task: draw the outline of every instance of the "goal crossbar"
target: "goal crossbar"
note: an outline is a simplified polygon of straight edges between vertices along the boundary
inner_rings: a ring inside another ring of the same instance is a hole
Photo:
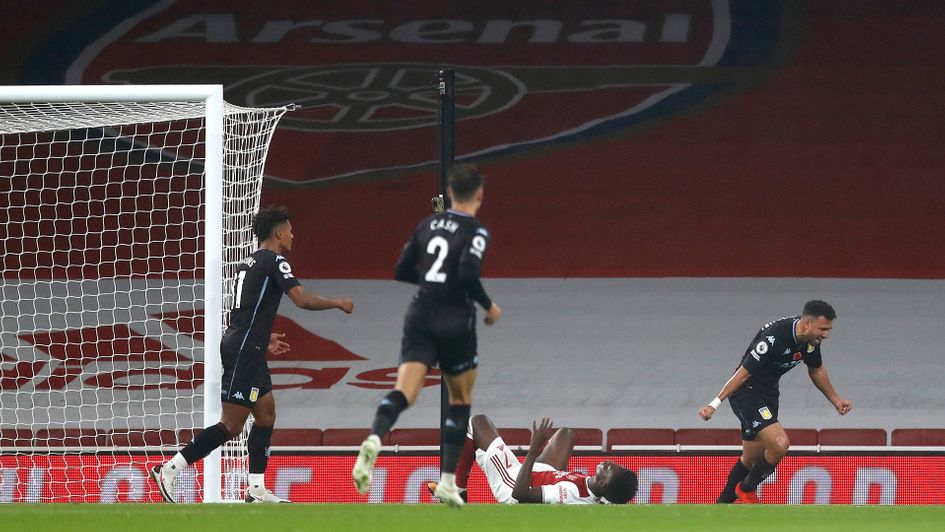
[[[54,103],[77,102],[152,102],[175,101],[202,101],[219,96],[222,102],[222,85],[214,84],[164,85],[155,84],[153,85],[40,85],[0,86],[0,102],[11,103]]]

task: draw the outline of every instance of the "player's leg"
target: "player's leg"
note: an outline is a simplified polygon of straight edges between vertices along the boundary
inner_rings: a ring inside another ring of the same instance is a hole
[[[736,399],[739,416],[743,424],[743,439],[752,441],[753,445],[743,448],[743,462],[750,470],[743,480],[735,485],[735,492],[739,500],[746,503],[755,503],[759,502],[756,492],[757,486],[774,471],[778,463],[788,450],[789,442],[786,432],[778,421],[778,398],[768,397],[752,392]]]
[[[399,366],[394,390],[388,394],[379,404],[373,424],[371,434],[381,438],[390,431],[400,414],[415,402],[422,388],[429,371],[429,367],[426,363],[411,361],[403,363]]]
[[[500,436],[491,418],[481,414],[471,416],[467,427],[466,436],[456,469],[456,483],[465,499],[468,480],[472,467],[476,460],[476,449],[486,450],[491,442]]]
[[[247,448],[249,456],[249,486],[245,498],[246,502],[288,503],[289,501],[276,496],[265,487],[265,473],[268,463],[271,441],[276,415],[274,396],[269,390],[264,390],[252,410],[254,421],[247,440]]]
[[[223,402],[221,422],[206,428],[202,431],[173,457],[162,465],[156,465],[150,471],[150,476],[158,486],[163,499],[167,502],[176,503],[174,492],[176,484],[176,477],[189,465],[207,456],[214,450],[240,433],[250,412],[248,407],[241,405]]]
[[[222,410],[220,422],[204,429],[189,443],[169,461],[160,466],[156,466],[151,469],[150,476],[157,484],[163,499],[168,502],[176,502],[174,491],[177,476],[183,469],[208,455],[214,450],[240,433],[250,412],[252,404],[247,398],[251,385],[250,380],[254,376],[246,370],[247,364],[243,363],[243,369],[239,371],[240,350],[221,347],[221,360],[223,367],[222,382],[227,383],[226,389],[222,391]]]
[[[465,502],[469,502],[466,498],[466,492],[469,477],[473,465],[476,461],[477,452],[484,452],[492,442],[500,437],[498,431],[490,418],[484,414],[471,415],[467,426],[466,435],[456,468],[456,485]],[[437,486],[437,482],[430,482],[427,486],[432,496]]]
[[[550,438],[541,454],[536,459],[536,463],[544,463],[553,467],[557,470],[562,471],[567,470],[567,465],[573,451],[574,441],[574,436],[573,432],[570,428],[564,427],[557,430],[554,435]]]
[[[375,462],[380,451],[382,437],[390,431],[400,414],[414,402],[419,394],[429,370],[429,366],[425,363],[414,361],[407,361],[400,364],[394,390],[385,396],[377,408],[370,435],[365,440],[362,444],[352,472],[352,477],[359,492],[365,494],[369,490]]]
[[[475,368],[469,369],[457,374],[451,374],[449,368],[444,368],[443,378],[446,384],[449,397],[446,416],[441,428],[444,442],[443,459],[441,466],[441,478],[434,495],[442,501],[455,507],[462,506],[465,502],[460,491],[461,487],[456,483],[456,469],[465,446],[471,407],[472,393],[477,373]]]
[[[475,448],[485,451],[494,440],[500,436],[497,429],[492,420],[488,416],[481,414],[471,416],[469,429],[467,434],[471,433]]]
[[[740,485],[742,490],[748,492],[754,492],[759,484],[774,472],[778,463],[786,454],[790,445],[789,439],[781,423],[777,422],[763,428],[756,436],[756,440],[763,447],[763,451],[756,453],[756,459],[752,465],[748,474]]]
[[[485,447],[475,451],[475,459],[485,477],[497,503],[513,504],[517,502],[512,496],[513,489],[520,469],[521,463],[497,432],[493,432],[494,439]],[[475,420],[480,416],[474,416]]]
[[[734,394],[729,398],[729,404],[741,425],[742,442],[743,450],[741,457],[735,461],[728,475],[726,483],[722,491],[717,498],[716,503],[734,503],[738,498],[735,487],[747,476],[754,461],[763,450],[763,444],[756,440],[758,422],[756,406],[759,401],[758,397],[746,391]]]
[[[441,467],[441,479],[435,494],[440,500],[456,507],[462,506],[464,502],[459,486],[456,482],[456,470],[465,446],[467,429],[470,417],[473,389],[477,374],[478,363],[475,310],[471,308],[455,307],[442,311],[432,323],[436,344],[439,364],[447,387],[449,402],[442,428],[444,449]],[[470,458],[467,452],[466,459]]]
[[[436,348],[434,335],[429,327],[430,314],[436,314],[426,306],[414,300],[409,306],[405,315],[399,366],[395,389],[385,396],[379,405],[372,426],[371,433],[362,444],[352,472],[352,477],[358,491],[364,495],[369,490],[374,466],[381,447],[381,439],[392,427],[401,413],[415,401],[424,383],[425,378],[436,360]]]
[[[760,442],[742,440],[743,452],[739,458],[735,460],[733,465],[729,472],[725,486],[717,498],[716,503],[734,503],[738,498],[735,488],[748,474],[755,458],[763,451],[763,447]]]
[[[408,308],[404,320],[401,350],[396,382],[394,388],[381,402],[377,410],[371,433],[379,439],[389,432],[401,412],[406,409],[416,401],[431,367],[435,366],[437,353],[435,337],[429,326],[431,310],[414,301]]]

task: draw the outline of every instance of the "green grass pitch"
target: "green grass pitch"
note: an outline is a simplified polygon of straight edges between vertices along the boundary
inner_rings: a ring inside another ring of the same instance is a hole
[[[154,530],[190,532],[229,531],[279,532],[297,530],[394,532],[399,531],[496,531],[507,532],[587,529],[597,531],[622,530],[684,530],[689,531],[722,530],[727,531],[753,529],[767,532],[780,530],[829,531],[906,530],[910,532],[945,529],[945,506],[787,506],[771,505],[749,506],[682,505],[622,506],[511,506],[474,504],[461,509],[429,504],[419,505],[390,504],[378,505],[356,504],[228,505],[99,504],[11,504],[0,506],[0,522],[4,531],[44,530],[81,531],[123,530],[128,532]]]

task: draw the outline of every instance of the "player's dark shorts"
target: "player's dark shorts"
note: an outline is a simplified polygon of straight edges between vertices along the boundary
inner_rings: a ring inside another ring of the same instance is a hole
[[[225,402],[253,408],[259,399],[272,391],[271,378],[265,356],[267,348],[245,345],[240,353],[239,347],[230,347],[224,343],[221,347],[221,355],[223,368],[221,400]]]
[[[432,368],[438,365],[443,373],[454,375],[478,367],[477,342],[475,326],[476,312],[472,306],[451,304],[439,304],[421,301],[414,299],[405,314],[400,362],[420,362]]]
[[[729,403],[733,411],[740,421],[741,425],[742,439],[749,441],[754,439],[758,432],[770,425],[778,422],[778,412],[779,402],[778,397],[767,396],[754,389],[749,385],[745,385],[729,397]]]

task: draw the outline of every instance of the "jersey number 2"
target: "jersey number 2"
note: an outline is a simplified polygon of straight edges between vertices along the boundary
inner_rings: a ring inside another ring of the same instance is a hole
[[[436,236],[429,241],[427,248],[427,253],[437,256],[430,268],[425,275],[425,280],[429,282],[442,283],[446,282],[447,274],[440,271],[447,256],[449,249],[449,244],[447,240],[440,236]]]

